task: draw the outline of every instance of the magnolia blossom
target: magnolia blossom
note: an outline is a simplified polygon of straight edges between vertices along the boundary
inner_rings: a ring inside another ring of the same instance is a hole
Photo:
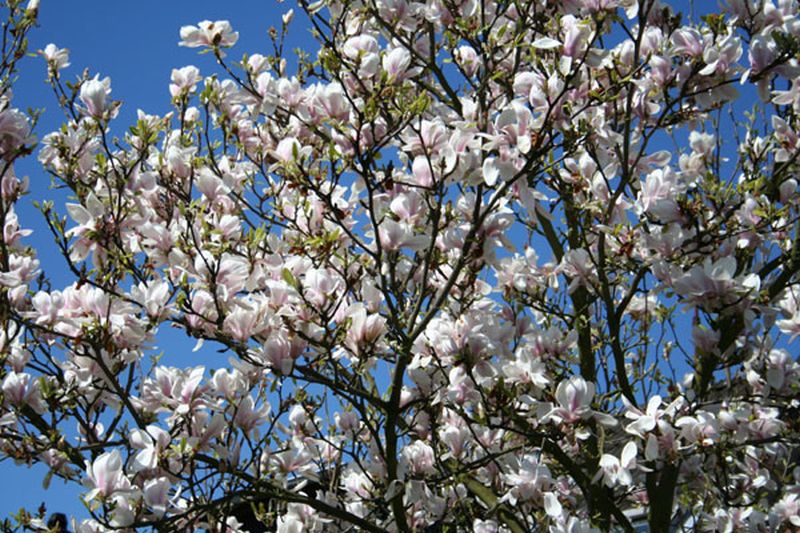
[[[69,49],[58,48],[54,43],[50,43],[40,52],[47,62],[49,68],[52,73],[56,74],[58,71],[70,66],[69,57]]]
[[[27,117],[23,113],[16,109],[5,109],[0,112],[0,156],[5,157],[13,156],[15,151],[22,147],[25,144],[32,141],[31,132],[31,127]]]
[[[549,382],[546,371],[546,367],[543,360],[533,355],[532,350],[518,350],[517,357],[504,365],[503,371],[510,383],[511,382],[528,383],[539,389],[543,389]]]
[[[385,219],[381,224],[379,228],[380,246],[387,251],[396,251],[402,248],[420,249],[428,243],[428,238],[421,235],[413,235],[413,231],[408,224],[401,222],[396,222],[390,219]]]
[[[549,469],[538,461],[534,455],[528,455],[521,459],[516,473],[505,474],[504,477],[511,489],[502,499],[508,501],[513,505],[520,501],[524,501],[536,498],[541,498],[545,490],[548,489],[553,481]]]
[[[382,65],[390,81],[402,81],[402,79],[408,75],[407,72],[411,63],[411,55],[409,51],[403,48],[395,48],[385,55],[382,61]]]
[[[361,354],[364,347],[377,341],[385,331],[386,324],[386,320],[378,314],[368,314],[365,308],[358,307],[351,312],[351,325],[346,340],[346,344],[355,354]]]
[[[146,284],[141,283],[132,289],[131,294],[145,309],[147,313],[150,317],[157,317],[162,316],[169,311],[165,306],[169,297],[169,285],[162,280],[156,280]]]
[[[625,431],[640,438],[644,438],[647,433],[652,431],[658,426],[662,426],[662,418],[673,416],[680,407],[683,402],[680,398],[675,400],[665,408],[661,408],[663,401],[660,396],[655,395],[648,400],[645,411],[643,411],[630,404],[627,399],[622,399],[627,406],[625,416],[634,421],[625,427]]]
[[[267,365],[279,373],[287,376],[291,371],[294,362],[295,354],[295,349],[289,339],[285,336],[284,332],[274,332],[265,343],[262,348],[262,356]]]
[[[86,81],[81,85],[79,97],[85,108],[85,113],[90,116],[96,119],[103,119],[107,118],[107,114],[114,109],[109,97],[111,91],[110,78],[99,79],[99,74],[93,78]]]
[[[31,375],[26,373],[18,373],[11,371],[4,379],[2,385],[2,391],[6,402],[19,407],[29,406],[38,413],[44,412],[45,408],[41,394],[40,386],[37,381],[33,380]]]
[[[145,503],[157,517],[163,516],[171,506],[169,495],[171,485],[170,480],[164,477],[153,479],[146,481],[143,488],[143,498]]]
[[[191,65],[178,69],[173,69],[171,75],[170,94],[174,97],[189,93],[194,91],[197,84],[200,80],[200,73],[197,67]]]
[[[591,414],[590,404],[595,392],[595,387],[593,383],[588,383],[580,377],[574,377],[569,380],[560,382],[556,390],[556,398],[559,406],[554,409],[550,416],[558,416],[566,421],[573,422],[589,417]]]
[[[709,307],[717,306],[732,302],[744,293],[759,289],[759,278],[754,273],[743,278],[736,278],[736,261],[732,256],[726,256],[714,262],[707,258],[702,266],[695,266],[674,283],[675,290],[687,299],[687,303]]]
[[[122,459],[118,450],[104,453],[99,456],[91,463],[87,461],[86,466],[87,479],[85,481],[86,485],[92,490],[86,495],[86,500],[89,501],[95,498],[108,498],[118,491],[127,491],[130,487],[130,481],[125,475],[122,469]]]
[[[670,168],[655,170],[648,175],[637,200],[637,204],[642,212],[650,213],[665,223],[679,221],[683,217],[675,197],[682,192],[683,188],[677,176]]]
[[[193,48],[198,47],[230,47],[234,45],[238,39],[238,32],[234,32],[228,20],[212,21],[205,20],[200,22],[195,26],[181,26],[180,33],[181,40],[179,45]]]
[[[793,495],[787,495],[774,505],[772,512],[781,523],[787,523],[800,528],[800,499],[797,495],[791,494]]]
[[[607,487],[613,487],[617,485],[630,486],[633,481],[631,470],[636,469],[636,464],[637,446],[632,442],[628,442],[623,448],[620,458],[610,454],[603,454],[600,459],[599,463],[600,469],[598,473],[598,477],[602,476],[603,482]]]
[[[421,441],[415,441],[411,444],[403,449],[402,454],[406,462],[410,474],[415,475],[431,474],[434,470],[434,453],[430,446]]]
[[[137,429],[132,431],[130,437],[131,446],[140,450],[136,455],[134,459],[133,466],[133,471],[150,470],[154,469],[159,465],[160,456],[167,448],[171,440],[169,433],[159,427],[154,425],[150,425],[144,430]]]

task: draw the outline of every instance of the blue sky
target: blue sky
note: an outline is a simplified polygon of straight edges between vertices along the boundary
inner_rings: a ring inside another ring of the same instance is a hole
[[[209,0],[142,0],[135,2],[111,2],[99,0],[42,0],[40,10],[40,26],[30,34],[30,51],[34,52],[50,43],[69,49],[71,65],[62,74],[64,80],[72,80],[86,68],[92,75],[111,76],[113,98],[124,102],[113,133],[120,134],[135,121],[137,108],[152,114],[163,114],[170,110],[169,82],[171,69],[194,64],[204,73],[215,71],[213,57],[208,55],[199,56],[196,49],[178,47],[179,27],[206,19],[213,20],[228,19],[240,34],[239,42],[230,53],[230,60],[239,59],[243,53],[269,53],[271,46],[267,32],[270,26],[280,27],[282,14],[295,4],[258,0],[232,0],[225,2]],[[67,486],[55,478],[46,492],[41,483],[47,468],[27,468],[5,461],[0,464],[0,520],[23,507],[33,510],[44,500],[49,511],[60,511],[72,515],[87,516],[78,498],[80,486]],[[27,241],[37,249],[44,269],[53,279],[55,288],[71,283],[62,258],[53,252],[52,240],[41,214],[30,204],[34,200],[52,198],[63,213],[63,196],[49,189],[50,179],[33,156],[17,165],[17,174],[30,176],[31,194],[18,206],[21,222],[35,232]],[[46,83],[46,65],[41,57],[31,57],[24,60],[14,90],[14,105],[22,109],[32,108],[45,110],[35,133],[40,138],[59,127],[64,120],[51,90]],[[302,18],[297,16],[286,48],[315,49]],[[163,341],[160,348],[169,350]]]

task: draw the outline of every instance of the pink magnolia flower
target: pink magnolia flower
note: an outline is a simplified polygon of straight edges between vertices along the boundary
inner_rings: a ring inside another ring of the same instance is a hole
[[[180,33],[181,40],[179,46],[193,47],[212,47],[216,46],[225,47],[230,47],[234,45],[238,39],[238,32],[234,32],[228,20],[221,20],[213,22],[206,20],[199,22],[197,26],[181,26]]]
[[[453,54],[455,62],[457,63],[468,77],[474,76],[478,71],[481,65],[481,59],[473,47],[465,45],[463,45],[454,50]]]
[[[296,138],[292,137],[286,137],[279,142],[273,154],[278,161],[285,164],[301,160],[305,156],[310,155],[311,148],[302,146]]]
[[[345,94],[344,88],[338,83],[332,83],[325,85],[316,85],[312,99],[313,108],[314,112],[320,119],[343,122],[347,121],[350,116],[351,106]]]
[[[532,347],[522,347],[515,352],[515,358],[506,362],[503,366],[503,373],[509,383],[515,383],[528,384],[539,390],[543,390],[550,381],[547,377],[546,366],[540,357],[536,356]]]
[[[704,48],[704,41],[703,37],[696,29],[689,27],[682,27],[674,32],[671,37],[672,53],[682,55],[687,55],[691,57],[699,57],[703,54]]]
[[[433,120],[422,120],[418,126],[412,129],[410,128],[403,136],[405,143],[403,149],[415,155],[426,154],[430,156],[438,155],[441,150],[447,145],[448,137],[448,133],[447,128],[441,118]]]
[[[201,384],[205,370],[203,366],[183,370],[162,366],[156,366],[153,377],[145,379],[142,388],[141,398],[136,399],[136,403],[140,404],[153,412],[167,412],[173,415],[184,415],[200,409],[205,403],[204,394],[208,388],[206,384]]]
[[[476,518],[473,522],[472,526],[474,533],[497,533],[500,531],[498,523],[494,520],[484,520]]]
[[[12,371],[6,375],[2,385],[2,390],[4,397],[6,403],[20,407],[29,406],[38,413],[44,413],[46,406],[42,398],[39,384],[29,373],[19,373]]]
[[[413,230],[408,223],[395,221],[389,218],[384,218],[379,227],[378,232],[381,248],[386,251],[397,251],[403,248],[409,248],[413,250],[418,250],[423,248],[429,241],[428,237],[424,235],[415,235]]]
[[[675,197],[686,190],[677,174],[671,168],[667,167],[662,169],[657,169],[648,174],[637,199],[637,208],[640,213],[647,213],[652,215],[660,221],[665,223],[682,221],[683,216]]]
[[[67,237],[78,237],[72,248],[71,257],[75,262],[86,258],[91,251],[96,251],[98,246],[92,237],[93,233],[102,225],[105,213],[105,207],[95,195],[91,193],[85,198],[85,206],[80,204],[66,204],[67,210],[70,216],[79,225],[67,231]]]
[[[515,148],[520,154],[526,154],[530,151],[533,117],[530,110],[519,101],[514,101],[499,114],[494,122],[494,126],[496,134],[494,140],[487,144],[485,148],[501,148],[501,161],[509,167],[507,174],[513,174],[515,167],[513,159],[510,155],[503,156],[502,148]]]
[[[411,190],[400,194],[393,199],[390,205],[390,209],[401,220],[412,224],[419,220],[427,211],[423,196],[414,190]]]
[[[89,501],[97,497],[103,498],[107,498],[117,491],[127,491],[130,487],[130,482],[122,470],[122,460],[119,451],[115,449],[110,452],[106,452],[97,457],[93,462],[86,462],[87,479],[85,480],[85,484],[92,489],[86,496],[86,500]]]
[[[425,155],[419,155],[414,158],[412,165],[412,174],[414,179],[414,183],[422,187],[430,187],[434,182],[434,172],[430,160]]]
[[[20,180],[15,174],[12,167],[10,167],[0,181],[0,197],[9,202],[10,203],[14,201],[22,194],[28,191],[29,179],[27,175]],[[13,204],[11,206],[13,209]]]
[[[13,157],[16,151],[24,145],[32,141],[31,126],[27,117],[16,108],[0,110],[0,157],[7,158]]]
[[[384,334],[386,327],[386,319],[377,314],[368,314],[365,307],[358,305],[350,314],[351,324],[346,337],[345,344],[351,351],[357,355],[361,355],[365,347],[375,342]]]
[[[134,429],[129,436],[129,440],[133,448],[139,450],[135,456],[133,462],[132,471],[136,472],[155,469],[158,465],[160,456],[168,447],[171,441],[171,436],[168,432],[157,426],[153,425],[149,425],[144,430],[138,429]]]
[[[562,272],[571,279],[568,292],[573,293],[579,286],[590,287],[595,282],[597,274],[595,265],[590,254],[587,250],[581,248],[570,250],[565,254],[559,267]]]
[[[236,404],[236,409],[234,419],[234,423],[248,433],[260,425],[269,420],[270,416],[271,407],[269,403],[263,401],[259,406],[255,403],[252,397],[248,395],[244,397],[241,401]]]
[[[466,451],[467,444],[473,439],[470,431],[467,427],[449,424],[439,429],[439,437],[444,444],[449,448],[449,457],[458,458],[462,456]]]
[[[595,385],[578,376],[573,376],[568,380],[561,381],[558,385],[556,391],[556,399],[559,405],[552,412],[550,416],[557,416],[567,423],[572,423],[582,419],[590,418],[592,411],[590,407],[595,391]]]
[[[161,279],[156,279],[146,283],[142,282],[131,289],[131,297],[144,307],[149,317],[154,318],[160,318],[166,316],[170,311],[166,305],[170,295],[170,288],[168,283]]]
[[[24,229],[20,227],[14,206],[12,203],[9,207],[6,213],[5,220],[5,224],[3,228],[3,238],[6,245],[13,248],[18,248],[21,244],[20,239],[28,236],[33,233],[31,229]]]
[[[767,357],[766,366],[767,366],[766,379],[768,384],[773,388],[779,391],[784,388],[784,386],[797,380],[798,371],[800,370],[800,365],[792,359],[790,355],[786,350],[778,349],[772,349]]]
[[[217,286],[217,295],[224,301],[228,301],[237,293],[245,287],[249,273],[250,264],[245,258],[236,255],[225,253],[218,261],[213,258],[206,258],[206,260],[199,256],[195,261],[195,266],[199,274],[204,276],[212,274],[208,270],[207,259],[211,265],[217,264],[215,282]]]
[[[315,509],[308,505],[302,504],[289,503],[287,506],[287,512],[278,518],[276,530],[279,533],[301,533],[307,531],[324,531],[325,520],[320,519]]]
[[[705,411],[698,411],[695,416],[685,416],[678,419],[674,425],[682,429],[680,436],[689,444],[697,444],[701,446],[711,446],[719,439],[718,421],[713,414]]]
[[[257,308],[244,302],[238,302],[232,311],[225,318],[223,325],[223,330],[230,335],[235,340],[243,343],[247,343],[251,337],[264,328],[264,308]]]
[[[304,297],[317,309],[322,310],[331,301],[335,301],[338,297],[337,293],[340,289],[341,285],[341,280],[332,272],[328,269],[310,269],[305,274],[303,281]]]
[[[280,479],[285,479],[288,475],[293,474],[312,479],[316,477],[316,472],[317,468],[314,462],[311,453],[307,447],[297,447],[293,445],[289,449],[273,454],[269,457],[270,470]]]
[[[191,65],[177,69],[173,69],[171,75],[171,80],[172,82],[169,87],[170,93],[173,97],[190,93],[194,91],[198,82],[200,81],[200,73],[197,67]]]
[[[746,70],[742,77],[742,82],[744,82],[751,76],[765,74],[764,71],[772,64],[776,57],[777,53],[777,46],[774,40],[763,35],[755,35],[751,41],[748,48],[748,56],[750,64],[750,68]],[[765,75],[759,83],[759,94],[767,101],[770,77]]]
[[[382,61],[382,66],[387,75],[389,82],[395,82],[402,81],[408,74],[407,72],[411,63],[411,54],[406,48],[399,47],[393,49],[384,55]]]
[[[543,496],[545,512],[549,517],[557,519],[561,517],[563,512],[563,507],[558,499],[557,495],[552,492],[546,492]]]
[[[614,418],[608,415],[592,410],[591,405],[595,392],[595,383],[587,382],[580,376],[572,376],[567,380],[563,380],[558,384],[555,395],[558,405],[550,409],[542,418],[542,422],[553,421],[560,424],[574,424],[579,421],[593,418],[605,426],[613,426],[618,423]],[[590,435],[580,428],[577,434],[578,438],[586,438]],[[542,404],[543,409],[550,404]]]
[[[172,486],[168,478],[164,477],[160,477],[146,481],[143,486],[143,499],[145,504],[149,507],[156,517],[162,517],[168,511],[171,506],[169,492]]]
[[[107,118],[114,118],[109,113],[113,108],[112,103],[109,99],[109,95],[111,91],[111,80],[107,77],[100,81],[98,74],[94,78],[84,81],[80,87],[79,97],[84,106],[84,111],[87,115],[99,120]]]
[[[379,49],[379,45],[376,38],[367,34],[361,34],[350,37],[346,40],[342,46],[343,55],[358,65],[358,75],[367,78],[374,76],[377,73],[380,66]]]
[[[783,498],[774,505],[771,513],[776,517],[778,522],[783,523],[787,522],[793,526],[800,528],[800,497],[796,494],[786,494]]]
[[[38,52],[44,57],[47,62],[49,71],[51,75],[58,75],[58,71],[69,66],[69,50],[58,48],[54,43],[50,43],[43,49]]]
[[[8,272],[0,272],[0,285],[13,289],[19,289],[24,293],[27,284],[36,278],[39,273],[40,262],[34,257],[13,254],[9,257]],[[17,301],[16,297],[11,300]]]
[[[133,499],[127,494],[117,493],[110,496],[110,506],[114,509],[111,512],[111,519],[109,523],[114,529],[119,529],[126,528],[134,523],[135,519],[136,513],[133,507]]]
[[[430,445],[420,440],[416,440],[411,444],[403,448],[401,453],[404,460],[404,464],[409,473],[418,476],[431,474],[435,472],[435,461],[434,452]]]
[[[600,469],[595,479],[596,480],[602,477],[604,484],[611,488],[617,485],[630,486],[633,481],[631,471],[637,467],[636,462],[637,448],[636,444],[632,442],[628,442],[624,447],[619,458],[610,454],[603,454],[600,459],[599,463]]]
[[[261,356],[268,367],[279,374],[283,375],[287,375],[291,373],[295,358],[294,348],[290,340],[287,338],[285,333],[281,331],[272,333],[264,344],[261,351]]]
[[[341,476],[341,487],[349,494],[356,498],[361,499],[371,498],[374,489],[374,485],[370,477],[365,473],[354,468],[350,468]]]
[[[518,460],[517,464],[508,465],[511,473],[502,475],[503,482],[511,488],[501,499],[501,501],[508,501],[511,505],[515,505],[519,502],[525,502],[542,498],[544,492],[548,490],[553,482],[550,471],[546,465],[541,464],[536,455],[526,454]]]
[[[630,419],[634,420],[632,423],[625,427],[625,431],[641,438],[645,438],[645,434],[655,429],[660,417],[664,414],[664,410],[659,409],[662,403],[662,398],[657,395],[650,398],[647,404],[646,410],[643,412],[631,404],[623,396],[623,401],[626,406],[626,411],[625,416]]]
[[[358,433],[362,425],[358,414],[353,411],[347,411],[334,414],[334,420],[336,425],[339,430],[345,433],[352,434]]]
[[[693,305],[700,305],[705,308],[712,309],[725,305],[737,300],[746,293],[758,290],[760,286],[760,278],[754,273],[741,278],[736,276],[737,261],[733,256],[726,256],[714,261],[710,258],[706,259],[702,266],[696,265],[673,283],[673,287],[678,294],[685,298],[686,303]]]
[[[705,46],[703,54],[703,61],[707,64],[700,72],[701,75],[714,75],[728,73],[742,55],[742,48],[740,38],[735,34],[731,33],[723,38],[717,43],[710,43]]]
[[[800,335],[800,292],[796,289],[786,291],[779,304],[780,309],[784,318],[776,321],[776,324],[783,333],[790,335],[790,342]]]
[[[567,15],[562,18],[560,22],[563,34],[563,45],[562,52],[565,57],[576,58],[580,56],[586,48],[588,39],[591,35],[591,26],[588,22],[580,20],[572,15]]]

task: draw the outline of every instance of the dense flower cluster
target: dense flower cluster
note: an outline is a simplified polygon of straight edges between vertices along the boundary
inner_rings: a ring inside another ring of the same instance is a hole
[[[239,40],[228,21],[207,21],[180,29],[181,46],[203,48],[217,63],[173,69],[169,90],[175,110],[163,116],[140,115],[123,139],[111,142],[120,103],[112,99],[111,79],[85,74],[74,84],[61,84],[69,53],[51,44],[40,53],[71,121],[41,139],[40,164],[75,198],[62,209],[46,203],[41,207],[75,282],[51,287],[13,207],[28,188],[12,166],[33,144],[29,118],[10,103],[13,63],[5,64],[0,109],[0,212],[3,228],[0,250],[0,447],[5,457],[46,464],[55,476],[83,483],[91,518],[73,524],[78,533],[145,527],[241,531],[255,523],[282,531],[462,531],[493,532],[627,530],[638,509],[655,532],[681,524],[704,531],[786,531],[800,527],[800,468],[798,464],[800,367],[793,342],[800,333],[800,177],[800,13],[794,0],[729,0],[721,11],[694,21],[659,0],[524,0],[513,2],[371,0],[301,3],[321,46],[291,73],[279,51],[295,13],[284,15],[272,55],[252,54],[233,66],[223,52]],[[171,326],[192,339],[183,354],[158,354],[155,337]],[[215,347],[214,364],[200,365],[189,350]],[[36,15],[11,3],[9,21]]]

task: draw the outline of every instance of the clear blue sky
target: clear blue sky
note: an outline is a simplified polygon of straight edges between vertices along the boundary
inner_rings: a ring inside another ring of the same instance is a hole
[[[136,2],[97,0],[42,0],[40,10],[40,27],[31,33],[30,51],[34,52],[50,43],[69,49],[71,66],[63,72],[63,80],[73,80],[85,67],[92,75],[111,76],[113,98],[124,102],[113,133],[121,134],[135,119],[137,108],[154,115],[170,111],[169,81],[172,69],[194,63],[205,75],[215,70],[212,55],[198,55],[197,49],[178,47],[179,27],[206,19],[213,20],[228,19],[240,34],[239,42],[229,55],[232,60],[241,58],[242,53],[270,53],[271,47],[267,32],[271,24],[279,28],[282,14],[295,4],[260,0],[231,0],[224,2],[209,0],[140,0]],[[47,492],[41,487],[46,468],[27,468],[5,461],[0,464],[0,520],[24,506],[33,511],[43,500],[50,511],[59,511],[82,517],[87,516],[78,498],[82,488],[54,480]],[[31,206],[31,201],[52,198],[63,213],[63,196],[48,190],[50,179],[40,168],[34,156],[17,165],[17,174],[30,176],[31,193],[18,208],[22,225],[35,230],[28,241],[37,248],[44,269],[54,281],[54,289],[72,283],[60,256],[53,254],[52,240],[41,215]],[[23,60],[15,89],[14,105],[22,109],[33,108],[46,110],[35,132],[39,139],[59,126],[64,120],[50,88],[46,83],[46,65],[41,57]],[[295,48],[315,49],[304,21],[299,15],[294,22],[287,50]],[[161,348],[169,349],[162,341]]]

